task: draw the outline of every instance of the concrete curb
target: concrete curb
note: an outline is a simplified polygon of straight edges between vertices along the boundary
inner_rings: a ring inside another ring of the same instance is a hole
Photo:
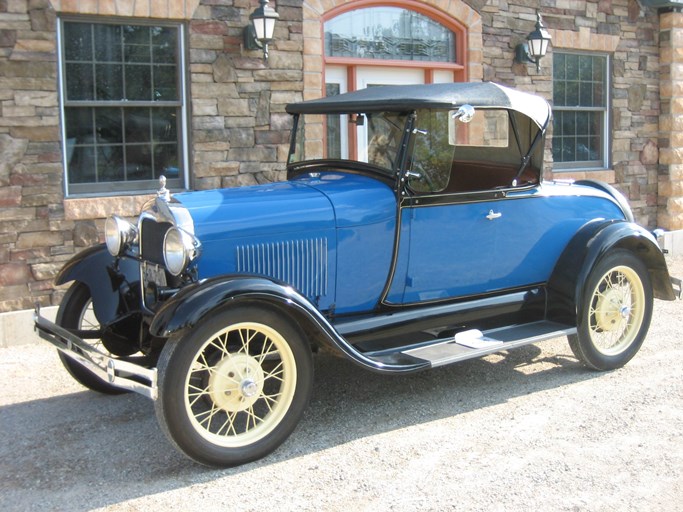
[[[14,312],[0,313],[0,348],[37,343],[41,341],[39,337],[34,331],[33,310],[23,310]],[[47,307],[41,308],[41,314],[53,322],[55,319],[58,307],[56,306]]]

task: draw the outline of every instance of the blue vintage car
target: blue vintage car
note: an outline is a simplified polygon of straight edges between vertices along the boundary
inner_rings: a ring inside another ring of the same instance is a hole
[[[56,346],[67,370],[84,386],[107,394],[133,390],[153,398],[159,423],[171,442],[191,459],[213,466],[235,465],[263,457],[280,445],[295,428],[312,394],[314,353],[324,348],[371,371],[388,374],[416,372],[565,335],[575,356],[589,368],[606,371],[626,364],[639,350],[650,324],[654,297],[672,301],[676,297],[663,255],[651,233],[636,224],[625,198],[610,185],[596,182],[549,182],[542,179],[545,135],[552,113],[545,99],[490,83],[379,87],[287,106],[293,122],[287,181],[245,188],[169,194],[163,185],[157,198],[147,203],[135,225],[115,215],[106,221],[105,244],[83,251],[67,263],[56,279],[58,286],[72,281],[53,324],[36,312],[36,326],[42,336]]]

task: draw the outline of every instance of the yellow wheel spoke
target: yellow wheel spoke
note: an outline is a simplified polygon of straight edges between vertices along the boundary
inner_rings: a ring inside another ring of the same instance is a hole
[[[269,372],[264,372],[264,382],[269,379],[273,379],[277,380],[281,382],[283,381],[284,367],[281,360],[280,362],[274,369]]]
[[[247,415],[247,430],[249,430],[249,425],[251,419],[252,427],[250,428],[254,428],[258,425],[257,424],[264,420],[261,418],[254,412],[253,406],[248,407],[245,411]]]

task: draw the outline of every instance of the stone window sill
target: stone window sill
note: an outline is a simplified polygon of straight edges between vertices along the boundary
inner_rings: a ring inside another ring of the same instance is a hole
[[[64,205],[65,220],[89,220],[102,219],[114,214],[124,217],[137,217],[139,214],[144,203],[156,195],[144,195],[79,198],[65,199],[63,203]]]
[[[555,171],[551,173],[552,178],[556,179],[567,180],[571,179],[574,180],[581,180],[588,179],[601,181],[610,184],[616,184],[615,170],[599,170],[577,171]]]

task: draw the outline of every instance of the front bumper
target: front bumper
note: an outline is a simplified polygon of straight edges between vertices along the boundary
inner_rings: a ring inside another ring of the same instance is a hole
[[[114,358],[96,349],[80,338],[74,335],[67,330],[41,316],[39,307],[37,306],[34,313],[35,329],[40,337],[52,344],[60,351],[86,368],[104,381],[118,388],[135,392],[156,400],[158,396],[157,379],[157,368],[146,368],[140,365]]]

